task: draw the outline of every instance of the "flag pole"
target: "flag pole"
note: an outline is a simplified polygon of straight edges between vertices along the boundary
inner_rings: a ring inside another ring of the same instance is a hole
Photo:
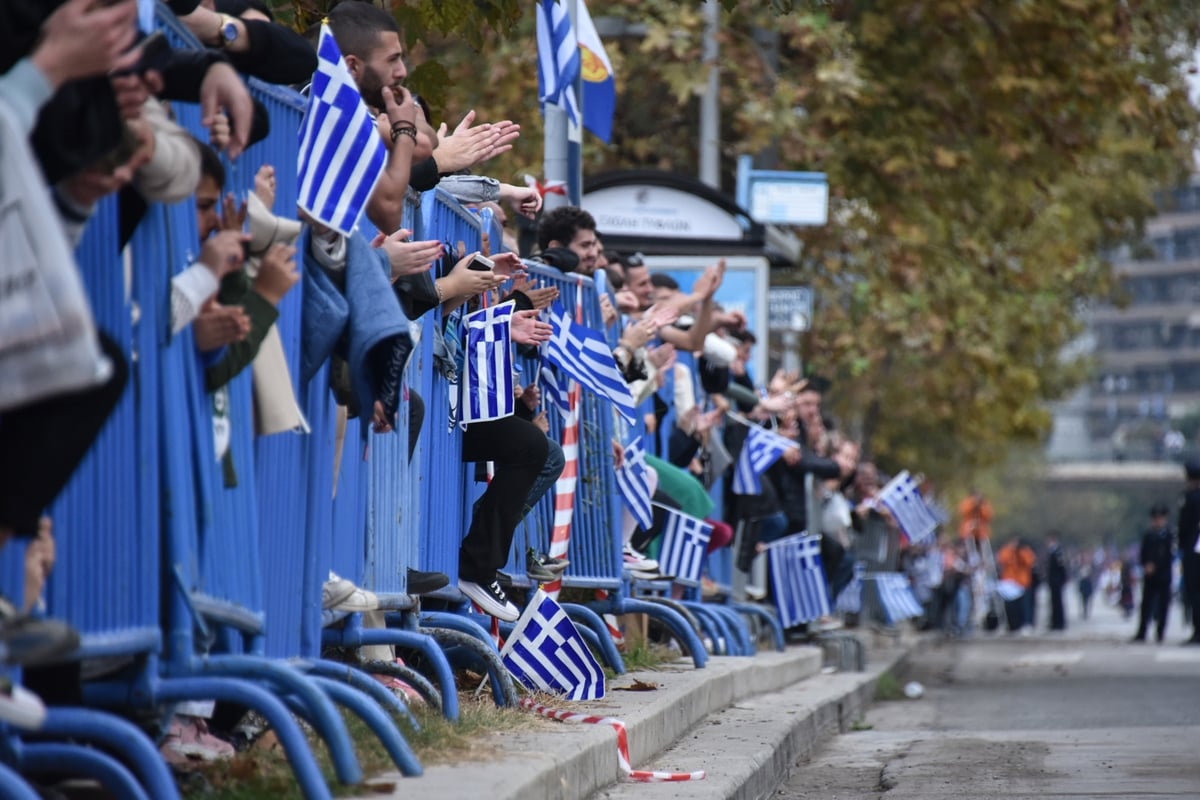
[[[544,139],[544,173],[547,184],[553,181],[562,181],[565,186],[569,182],[568,159],[568,116],[566,110],[557,105],[547,103],[544,107],[545,130]],[[571,203],[567,196],[555,193],[546,193],[544,200],[544,206],[547,211]]]

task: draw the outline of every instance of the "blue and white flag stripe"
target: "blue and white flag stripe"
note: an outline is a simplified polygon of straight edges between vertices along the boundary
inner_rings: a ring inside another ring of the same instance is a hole
[[[616,482],[624,503],[642,530],[650,530],[653,526],[652,494],[647,473],[648,467],[646,463],[641,437],[637,437],[624,449],[623,466],[616,471]]]
[[[786,628],[814,620],[830,613],[829,595],[820,554],[820,537],[799,533],[781,538],[767,545],[772,592],[782,626]]]
[[[752,424],[735,466],[732,492],[737,495],[762,495],[761,477],[787,450],[796,447],[796,443],[782,436]]]
[[[564,695],[571,700],[590,700],[603,698],[605,694],[605,680],[604,673],[568,615],[555,600],[539,589],[529,603],[501,652],[503,662],[512,675],[530,689]]]
[[[660,573],[673,577],[676,582],[686,585],[699,585],[703,564],[713,527],[702,520],[671,508],[659,506],[669,512],[658,559]]]
[[[565,416],[570,413],[570,380],[561,376],[551,365],[543,364],[539,374],[539,378],[543,391],[543,396]]]
[[[893,624],[903,620],[920,616],[925,612],[914,595],[907,576],[901,573],[877,573],[872,576],[879,593],[880,604],[888,623]]]
[[[865,568],[862,563],[855,563],[853,570],[853,576],[851,580],[838,595],[835,605],[837,612],[858,614],[862,611]]]
[[[318,67],[313,77],[306,114],[301,126],[298,156],[299,206],[319,222],[347,236],[355,230],[370,197],[386,166],[387,148],[328,27],[322,24],[318,48]]]
[[[577,38],[564,2],[553,0],[541,0],[536,21],[537,26],[539,97],[543,105],[558,105],[566,110],[571,121],[577,125],[581,121],[575,90],[575,83],[581,72],[581,61]]]
[[[884,506],[891,513],[905,535],[912,543],[920,543],[931,540],[938,525],[938,520],[922,496],[919,487],[908,471],[901,471],[878,493],[877,502]]]
[[[622,417],[632,425],[635,421],[635,407],[632,395],[615,361],[606,339],[602,334],[574,321],[560,303],[555,302],[550,311],[550,322],[553,328],[553,333],[543,352],[544,358],[561,369],[588,390],[611,401]]]
[[[480,309],[465,316],[464,321],[467,332],[461,408],[463,425],[505,418],[515,413],[515,391],[511,336],[511,322],[515,307],[514,300],[499,305]]]

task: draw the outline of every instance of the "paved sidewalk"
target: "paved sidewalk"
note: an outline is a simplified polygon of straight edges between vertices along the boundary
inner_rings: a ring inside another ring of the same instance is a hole
[[[412,779],[389,773],[373,777],[371,783],[395,783],[392,794],[364,792],[360,798],[419,796],[479,800],[572,800],[598,796],[618,796],[626,785],[661,796],[730,797],[735,785],[782,780],[780,769],[824,738],[843,730],[860,718],[873,690],[874,680],[906,655],[913,639],[902,643],[886,642],[869,652],[866,673],[823,674],[823,651],[817,646],[790,646],[784,654],[766,650],[753,657],[712,657],[705,669],[696,670],[687,659],[650,671],[631,673],[613,680],[610,686],[629,686],[636,678],[659,685],[655,692],[610,691],[602,701],[574,703],[563,701],[554,706],[575,713],[618,718],[626,723],[633,768],[686,772],[708,770],[706,780],[680,784],[641,784],[621,779],[615,732],[608,726],[538,720],[535,729],[506,733],[490,760],[429,767],[423,777]],[[669,750],[679,741],[707,742],[706,721],[728,710],[750,708],[770,733],[767,739],[725,753],[719,740],[708,748]],[[681,794],[662,794],[664,785],[679,787]]]

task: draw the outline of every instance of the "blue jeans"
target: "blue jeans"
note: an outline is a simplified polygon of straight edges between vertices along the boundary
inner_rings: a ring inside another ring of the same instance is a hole
[[[551,438],[547,437],[548,453],[542,469],[530,490],[525,502],[525,511],[526,515],[556,483],[565,467],[565,457],[561,446]]]

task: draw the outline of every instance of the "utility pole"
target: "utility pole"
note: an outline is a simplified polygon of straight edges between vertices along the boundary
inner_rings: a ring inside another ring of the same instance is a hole
[[[718,61],[719,53],[718,35],[720,24],[720,9],[719,0],[705,0],[706,25],[705,29],[703,59],[708,68],[707,86],[701,100],[699,149],[700,153],[699,178],[704,184],[720,189],[720,77]]]

